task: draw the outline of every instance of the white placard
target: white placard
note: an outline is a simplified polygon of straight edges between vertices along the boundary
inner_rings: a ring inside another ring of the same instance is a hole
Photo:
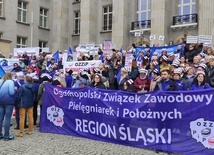
[[[124,68],[125,66],[128,70],[130,72],[132,68],[133,54],[131,53],[126,53],[125,62]]]
[[[137,37],[141,36],[141,32],[135,32],[135,37]]]
[[[206,35],[199,35],[199,39],[198,42],[201,43],[205,43],[212,44],[212,36]]]
[[[151,40],[155,40],[156,36],[155,38],[155,35],[152,35],[148,38]]]
[[[187,36],[186,44],[187,42],[188,44],[191,43],[198,43],[198,36]]]
[[[27,52],[27,55],[30,56],[35,55],[39,55],[39,47],[30,47],[28,48],[14,48],[14,56],[22,55],[24,52]]]
[[[95,44],[96,43],[91,42],[93,43],[86,43],[86,50],[92,50],[94,48]]]
[[[164,36],[160,35],[159,38],[160,41],[163,41],[164,40]]]
[[[111,46],[112,48],[112,44],[111,40],[104,40],[104,50],[111,50],[112,49]]]
[[[42,52],[49,53],[50,53],[49,47],[44,47],[46,48],[42,48]]]
[[[102,63],[101,62],[100,60],[94,60],[92,61],[78,61],[64,62],[63,68],[65,73],[66,70],[72,69],[73,73],[76,74],[77,74],[80,69],[86,69],[84,68],[92,69],[100,66],[98,65]]]

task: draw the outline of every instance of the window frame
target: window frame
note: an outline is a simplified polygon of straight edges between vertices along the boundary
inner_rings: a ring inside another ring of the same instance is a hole
[[[20,22],[27,23],[27,5],[28,3],[24,1],[18,1],[18,19],[16,19]],[[19,19],[19,11],[20,9],[21,13],[20,18],[22,19]],[[21,8],[19,7],[19,3],[21,3]],[[24,11],[26,14],[25,18],[24,17]],[[26,5],[26,9],[25,10],[24,5]],[[24,22],[24,18],[25,20]]]
[[[48,47],[48,41],[40,40],[39,41],[39,49],[41,53],[42,49]],[[40,46],[40,42],[41,44],[43,46]],[[45,43],[45,47],[44,45]]]
[[[196,1],[194,0],[190,0],[190,2],[186,3],[184,3],[184,0],[178,0],[178,15],[182,16],[183,15],[188,15],[186,14],[184,14],[184,8],[185,6],[189,6],[190,7],[189,11],[190,9],[190,13],[189,14],[195,14],[196,12]],[[195,10],[193,10],[193,4],[195,6]],[[179,12],[179,8],[181,8],[181,13]],[[180,2],[182,3],[179,3]]]
[[[4,0],[0,0],[0,17],[4,17]]]
[[[27,47],[27,37],[17,36],[16,47],[19,48],[23,48]],[[20,43],[18,43],[18,39],[20,38]],[[23,43],[23,39],[25,43],[24,45]]]
[[[48,18],[49,10],[46,8],[44,8],[40,7],[39,13],[39,27],[44,28],[46,28],[47,30],[48,26]],[[45,24],[45,18],[46,20],[46,27]],[[46,12],[47,15],[45,15],[45,10]],[[40,18],[42,18],[42,22],[40,19]],[[42,9],[42,13],[41,15],[41,11]]]
[[[111,5],[107,5],[109,6],[103,6],[103,12],[102,10],[103,15],[102,13],[103,17],[103,26],[102,30],[105,31],[112,31],[112,25],[113,21],[112,23],[113,17],[113,6]],[[105,8],[107,8],[107,12],[105,12]],[[106,21],[107,22],[105,26],[105,21]],[[105,20],[105,16],[106,16],[106,20]],[[111,7],[111,12],[110,10]],[[110,17],[111,15],[111,19]]]
[[[2,32],[0,32],[0,39],[4,39],[4,33]]]
[[[138,0],[137,7],[137,21],[144,21],[142,18],[142,14],[145,13],[146,13],[146,19],[144,20],[151,20],[151,0]],[[142,5],[144,5],[144,1],[146,1],[146,9],[142,9]],[[139,9],[140,6],[140,11]],[[149,17],[150,15],[150,19]]]
[[[80,11],[74,11],[74,33],[76,35],[80,34],[80,26],[81,26],[81,12]],[[78,13],[78,17],[76,17],[76,14]],[[76,27],[77,26],[77,27]],[[77,28],[77,29],[76,29]]]

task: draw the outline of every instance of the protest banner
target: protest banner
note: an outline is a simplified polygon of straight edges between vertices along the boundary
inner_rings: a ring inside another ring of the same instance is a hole
[[[127,52],[125,56],[125,63],[124,67],[126,67],[127,68],[129,72],[133,69],[132,68],[133,54],[131,52]]]
[[[198,43],[198,36],[187,36],[186,44],[187,42],[188,44],[191,43]]]
[[[159,57],[160,55],[161,57],[162,50],[165,49],[167,50],[167,54],[174,53],[177,51],[178,45],[179,45],[183,46],[181,47],[184,48],[184,45],[182,44],[175,44],[177,45],[167,46],[152,47],[147,48],[149,47],[136,47],[136,55],[138,56],[139,51],[141,50],[150,49],[150,57],[152,56],[154,52],[157,52]],[[178,57],[180,57],[180,54],[182,54],[181,52]]]
[[[99,67],[99,64],[102,62],[99,60],[95,60],[91,61],[78,61],[64,62],[63,68],[65,73],[66,69],[67,70],[73,69],[72,70],[75,75],[76,72],[77,74],[80,69],[87,69],[85,68],[90,69],[92,69],[96,67]]]
[[[209,155],[213,155],[214,147],[214,115],[213,111],[214,107],[213,89],[208,89],[197,91],[171,92],[158,91],[147,93],[133,93],[118,91],[91,88],[87,87],[76,89],[55,87],[46,83],[43,104],[42,113],[40,123],[40,131],[50,133],[70,135],[108,142],[131,146],[142,148],[163,150],[169,152],[190,155],[200,155],[204,154]]]
[[[39,55],[39,47],[27,47],[25,48],[14,48],[14,56],[22,55],[24,52],[27,52],[27,55],[30,56],[35,55]]]

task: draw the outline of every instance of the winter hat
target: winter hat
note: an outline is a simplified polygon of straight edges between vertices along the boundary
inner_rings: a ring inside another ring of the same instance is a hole
[[[174,72],[174,74],[178,74],[181,75],[182,71],[181,69],[175,69]]]
[[[121,72],[122,71],[126,73],[128,73],[128,69],[126,67],[122,67],[124,68],[121,68]]]
[[[132,84],[135,82],[131,79],[127,80],[127,84],[128,82],[130,86]]]
[[[179,67],[179,64],[175,62],[174,61],[171,65],[171,66],[178,67]]]
[[[101,70],[98,68],[94,68],[93,71],[94,69],[94,73],[101,73]]]
[[[158,63],[157,61],[153,61],[153,63],[155,66],[159,64]]]
[[[155,74],[160,75],[160,73],[158,69],[154,69],[152,72]]]
[[[196,75],[199,76],[197,75],[201,74],[205,76],[205,72],[203,71],[197,71]]]
[[[203,63],[201,63],[200,62],[199,67],[201,67],[205,70],[207,67],[207,65]]]
[[[162,57],[162,60],[167,61],[168,61],[168,59],[164,54]]]
[[[145,69],[141,68],[140,70],[139,68],[139,73],[142,73],[147,74],[149,72]]]

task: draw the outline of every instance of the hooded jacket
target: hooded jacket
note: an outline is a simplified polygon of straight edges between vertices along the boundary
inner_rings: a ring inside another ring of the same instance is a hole
[[[15,101],[15,97],[14,82],[11,80],[6,80],[3,84],[3,80],[0,80],[0,104],[3,105],[14,105]]]
[[[17,94],[16,105],[19,105],[19,108],[30,108],[34,106],[34,102],[35,92],[34,84],[29,82],[30,83],[26,83],[22,85],[19,89]]]

